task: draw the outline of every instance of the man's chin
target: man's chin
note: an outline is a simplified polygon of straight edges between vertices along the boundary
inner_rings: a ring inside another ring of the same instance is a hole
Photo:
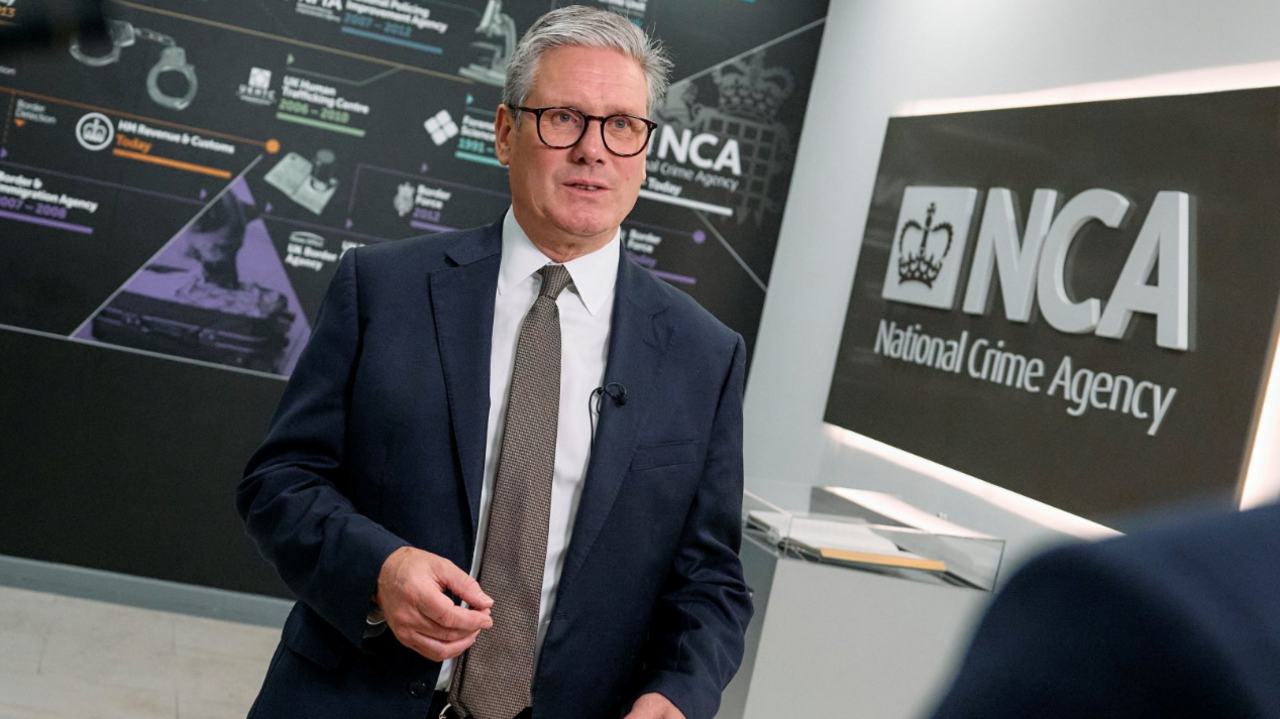
[[[598,218],[593,218],[589,220],[583,220],[566,222],[559,225],[563,232],[576,238],[580,241],[589,242],[596,240],[609,241],[617,230],[620,221],[603,220]]]

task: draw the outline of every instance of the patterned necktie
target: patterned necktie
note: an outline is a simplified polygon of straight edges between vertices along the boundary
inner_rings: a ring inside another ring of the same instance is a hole
[[[481,588],[494,600],[492,628],[482,631],[473,645],[460,660],[448,701],[464,715],[482,719],[510,719],[530,705],[557,436],[561,361],[561,331],[556,298],[572,279],[563,265],[545,265],[538,273],[543,277],[540,291],[524,320],[517,341],[513,371],[479,577]]]

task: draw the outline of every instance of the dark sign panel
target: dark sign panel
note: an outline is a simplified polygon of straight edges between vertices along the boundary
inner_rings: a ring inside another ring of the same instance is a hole
[[[1271,237],[1280,220],[1280,90],[1269,89],[908,118],[890,120],[825,420],[1092,519],[1101,520],[1137,510],[1197,498],[1232,498],[1242,477],[1272,349],[1280,280],[1280,246]]]

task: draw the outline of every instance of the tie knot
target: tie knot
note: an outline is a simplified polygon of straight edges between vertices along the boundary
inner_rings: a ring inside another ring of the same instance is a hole
[[[542,284],[538,297],[545,297],[555,300],[563,289],[571,282],[571,277],[567,269],[563,265],[549,264],[542,267],[539,272],[542,278]]]

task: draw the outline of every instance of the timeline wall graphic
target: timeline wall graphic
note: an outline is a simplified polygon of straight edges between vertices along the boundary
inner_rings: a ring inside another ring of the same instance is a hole
[[[493,121],[513,44],[536,17],[559,3],[420,0],[184,0],[110,3],[109,44],[70,43],[64,53],[14,59],[0,67],[0,99],[8,99],[0,155],[0,237],[0,325],[283,376],[289,374],[339,257],[354,246],[492,223],[510,202],[506,171],[495,159]],[[827,4],[825,0],[786,4],[724,0],[692,3],[597,0],[664,39],[677,63],[667,102],[651,113],[662,123],[653,138],[641,200],[623,228],[625,249],[654,274],[692,294],[726,323],[754,341]],[[20,23],[25,0],[14,0],[15,21]]]
[[[288,595],[273,571],[256,557],[232,505],[234,484],[263,435],[341,255],[353,247],[492,223],[510,206],[508,172],[493,157],[493,122],[513,44],[538,16],[560,3],[542,0],[109,0],[110,43],[72,42],[41,55],[0,50],[0,438],[0,507],[0,553],[248,592]],[[671,93],[651,114],[660,123],[647,157],[648,180],[623,230],[626,251],[652,273],[691,295],[754,344],[829,0],[579,0],[626,16],[664,41],[675,60]],[[0,21],[21,23],[40,0],[0,0]]]

